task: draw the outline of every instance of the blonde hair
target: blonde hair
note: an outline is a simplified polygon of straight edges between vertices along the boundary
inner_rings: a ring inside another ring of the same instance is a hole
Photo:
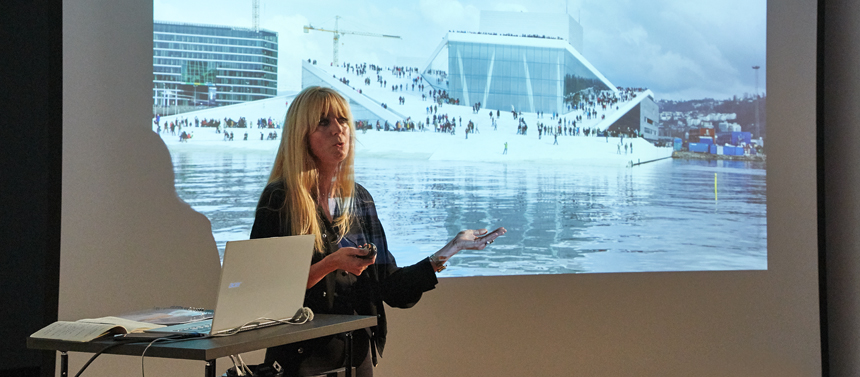
[[[326,249],[320,234],[323,224],[318,211],[317,199],[319,195],[319,170],[310,149],[309,135],[316,130],[321,118],[331,113],[347,119],[350,131],[348,153],[337,169],[332,186],[334,197],[340,210],[338,216],[333,219],[333,224],[338,230],[338,242],[349,232],[349,220],[353,213],[354,177],[354,159],[355,131],[352,115],[347,101],[333,89],[321,87],[308,87],[300,92],[289,107],[286,115],[282,137],[272,171],[269,178],[269,183],[283,181],[287,193],[284,205],[289,209],[284,215],[290,226],[290,234],[297,235],[312,234],[316,236],[315,251],[323,253]]]

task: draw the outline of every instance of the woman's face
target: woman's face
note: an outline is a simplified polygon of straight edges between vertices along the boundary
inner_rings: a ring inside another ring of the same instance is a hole
[[[333,170],[337,168],[338,164],[345,160],[348,154],[350,146],[350,130],[347,117],[338,117],[335,112],[331,111],[327,114],[322,116],[316,128],[309,136],[310,150],[318,165],[322,168],[328,170]]]

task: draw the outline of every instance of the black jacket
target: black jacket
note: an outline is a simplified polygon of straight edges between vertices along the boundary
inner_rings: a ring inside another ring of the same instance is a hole
[[[358,277],[339,270],[331,273],[313,287],[307,290],[304,304],[316,313],[374,315],[378,317],[378,324],[367,333],[357,332],[354,341],[356,355],[363,355],[370,346],[376,365],[376,353],[382,354],[385,345],[387,330],[383,301],[394,308],[410,308],[420,300],[422,293],[435,287],[437,280],[431,264],[427,258],[414,265],[401,268],[396,265],[395,259],[388,249],[384,231],[378,218],[373,198],[361,185],[356,184],[353,218],[350,232],[338,244],[335,229],[325,216],[320,215],[323,225],[322,231],[326,247],[322,252],[315,251],[311,264],[321,261],[327,255],[334,252],[343,246],[356,246],[369,242],[376,244],[378,253],[376,262]],[[283,182],[276,182],[268,185],[264,190],[259,201],[250,238],[261,238],[291,235],[289,221],[285,214],[288,209],[285,204],[286,192]],[[297,368],[302,361],[328,342],[330,337],[318,340],[275,347],[267,350],[266,365],[276,360],[287,369]]]

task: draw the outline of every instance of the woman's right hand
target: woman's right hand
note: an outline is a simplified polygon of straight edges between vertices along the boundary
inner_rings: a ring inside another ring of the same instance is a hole
[[[369,258],[359,258],[368,254],[365,249],[350,247],[344,247],[325,257],[320,262],[311,264],[308,279],[307,288],[309,289],[315,285],[330,273],[340,269],[356,275],[361,275],[367,267],[375,263],[376,256]]]
[[[354,247],[344,247],[329,255],[324,258],[335,270],[338,269],[343,270],[358,276],[369,266],[375,263],[376,256],[375,255],[369,258],[361,258],[367,254],[367,250]]]

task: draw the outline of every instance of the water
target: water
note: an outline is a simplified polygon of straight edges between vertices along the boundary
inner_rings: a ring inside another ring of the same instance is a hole
[[[373,194],[392,252],[401,266],[411,264],[436,251],[461,229],[504,226],[509,232],[484,251],[463,251],[451,261],[445,276],[654,271],[729,270],[767,269],[766,177],[764,164],[732,161],[689,161],[668,159],[632,168],[613,168],[558,164],[512,163],[507,164],[414,160],[357,158],[356,179]],[[229,153],[173,152],[178,196],[210,219],[215,239],[221,254],[227,240],[247,239],[253,222],[255,206],[269,174],[275,152],[248,152]],[[717,200],[714,191],[715,175],[717,182]]]

